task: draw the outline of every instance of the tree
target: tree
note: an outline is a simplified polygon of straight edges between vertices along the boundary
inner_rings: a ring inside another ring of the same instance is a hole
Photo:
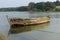
[[[28,7],[26,6],[22,6],[20,7],[19,7],[15,10],[20,11],[28,11]]]
[[[33,10],[34,8],[35,3],[34,2],[30,2],[28,6],[29,11],[30,10]]]
[[[56,7],[55,3],[51,2],[47,2],[45,3],[46,5],[45,9],[47,10],[54,9]]]
[[[58,0],[55,2],[53,2],[57,5],[55,6],[60,6],[60,1]]]
[[[45,2],[39,2],[41,3],[36,3],[35,6],[35,8],[39,9],[43,11],[44,11],[45,7]]]

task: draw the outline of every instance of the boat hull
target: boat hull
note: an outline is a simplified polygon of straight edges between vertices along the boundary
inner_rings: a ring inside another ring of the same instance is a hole
[[[40,18],[24,18],[26,19],[18,18],[14,18],[9,20],[10,27],[11,26],[24,26],[35,25],[45,23],[50,22],[50,18],[48,17],[44,17]]]

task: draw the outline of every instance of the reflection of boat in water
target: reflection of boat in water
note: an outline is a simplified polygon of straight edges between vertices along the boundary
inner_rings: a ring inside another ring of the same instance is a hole
[[[25,32],[29,31],[34,30],[42,29],[48,27],[49,23],[48,21],[48,23],[37,25],[32,26],[34,25],[30,26],[28,26],[22,27],[21,26],[18,28],[13,28],[11,27],[9,31],[9,34],[13,34]]]
[[[16,26],[14,27],[20,26],[33,25],[38,24],[45,23],[50,21],[50,17],[46,16],[47,17],[37,18],[23,18],[25,19],[21,18],[13,18],[9,19],[10,26]]]

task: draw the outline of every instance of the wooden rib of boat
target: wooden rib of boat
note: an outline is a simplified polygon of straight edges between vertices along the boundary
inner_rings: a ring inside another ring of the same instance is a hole
[[[10,18],[6,17],[10,20],[9,21],[10,26],[15,25],[13,26],[22,25],[31,25],[38,24],[45,23],[50,21],[50,17],[48,16],[40,18]]]

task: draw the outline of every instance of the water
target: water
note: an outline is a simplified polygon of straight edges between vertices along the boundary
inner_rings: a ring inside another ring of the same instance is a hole
[[[60,12],[0,12],[0,33],[2,33],[8,38],[11,40],[60,40]],[[50,22],[48,23],[38,25],[28,26],[22,27],[22,26],[18,28],[11,28],[9,24],[6,16],[8,15],[10,18],[34,18],[46,16],[50,16]]]

